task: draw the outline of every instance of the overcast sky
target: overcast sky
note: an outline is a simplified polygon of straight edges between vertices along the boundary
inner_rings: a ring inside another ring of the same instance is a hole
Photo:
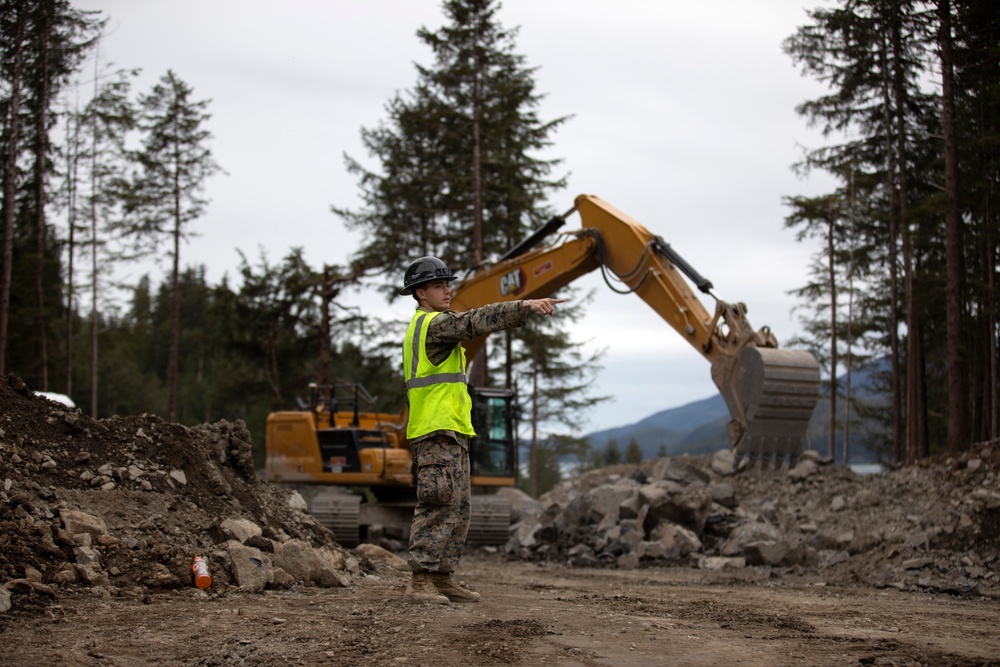
[[[818,248],[796,242],[794,231],[785,229],[782,196],[825,192],[831,183],[819,174],[805,181],[790,170],[805,148],[816,148],[822,140],[794,111],[795,106],[824,92],[819,83],[803,77],[781,49],[782,41],[808,20],[804,10],[821,5],[820,0],[726,0],[708,3],[658,0],[504,0],[498,16],[503,27],[520,27],[515,49],[534,68],[542,120],[573,116],[553,137],[556,146],[545,157],[561,157],[569,188],[549,199],[553,210],[566,211],[579,193],[596,194],[657,233],[713,284],[719,299],[747,302],[753,326],[770,325],[781,342],[800,331],[789,290],[805,285],[809,260]],[[239,248],[254,262],[262,250],[273,263],[300,246],[311,265],[345,264],[358,241],[330,211],[330,206],[358,207],[358,184],[344,167],[344,152],[371,165],[360,144],[360,130],[386,120],[384,105],[395,93],[411,89],[416,81],[415,63],[432,64],[431,51],[415,37],[421,25],[435,30],[445,23],[438,0],[289,0],[279,3],[256,0],[73,0],[76,7],[99,10],[111,20],[100,50],[101,62],[143,70],[134,90],[146,93],[169,68],[194,89],[194,100],[210,99],[212,151],[225,172],[208,182],[208,211],[193,227],[200,235],[181,249],[184,265],[205,264],[212,285],[228,274],[236,285]],[[595,272],[576,284],[598,292],[575,336],[591,349],[607,348],[595,393],[614,397],[594,411],[580,433],[629,424],[659,411],[715,395],[708,363],[637,297],[613,294]],[[402,299],[390,306],[376,296],[349,293],[343,301],[383,317],[409,320],[413,303]],[[566,228],[579,227],[579,216],[572,216]]]

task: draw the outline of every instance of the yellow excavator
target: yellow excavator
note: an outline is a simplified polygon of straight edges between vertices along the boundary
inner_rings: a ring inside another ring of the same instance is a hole
[[[265,440],[266,446],[265,479],[294,488],[303,496],[313,517],[333,531],[340,545],[351,547],[368,539],[370,528],[377,526],[403,538],[407,537],[415,503],[415,490],[411,456],[405,436],[407,411],[397,414],[379,412],[376,403],[362,385],[355,383],[310,385],[309,401],[301,400],[297,410],[270,413],[267,420]],[[472,422],[477,435],[470,444],[471,483],[475,494],[472,503],[472,519],[467,542],[471,544],[494,545],[506,542],[510,518],[509,501],[490,492],[516,483],[517,453],[514,393],[504,388],[469,387],[473,405]]]
[[[690,266],[669,244],[632,218],[594,195],[579,195],[568,212],[553,219],[496,261],[474,270],[452,288],[451,307],[458,312],[498,301],[547,297],[583,275],[599,269],[614,291],[638,295],[711,364],[711,376],[730,412],[728,436],[738,462],[745,457],[764,467],[796,464],[820,393],[820,367],[809,351],[781,349],[768,326],[755,331],[746,319],[746,304],[725,302],[712,295],[713,285]],[[302,493],[315,517],[332,528],[342,544],[350,545],[362,539],[368,525],[396,526],[406,532],[413,505],[412,459],[405,439],[406,414],[388,415],[359,408],[367,393],[357,385],[344,386],[353,397],[345,404],[332,387],[316,387],[311,401],[298,411],[272,413],[267,420],[265,476],[268,480],[293,485]],[[473,545],[505,542],[510,510],[502,499],[486,491],[515,484],[517,467],[513,395],[507,390],[470,387],[477,438],[471,444],[473,499],[473,517],[469,540]],[[552,242],[546,239],[559,231],[572,213],[580,214],[581,229],[559,233]],[[693,293],[690,283],[716,300],[714,313],[709,312]],[[467,358],[474,364],[485,337],[466,345]],[[342,487],[364,487],[370,502],[361,502],[361,496],[343,493]]]

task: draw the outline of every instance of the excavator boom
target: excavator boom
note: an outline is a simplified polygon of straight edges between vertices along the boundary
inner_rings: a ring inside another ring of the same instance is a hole
[[[818,363],[809,351],[782,350],[767,326],[755,331],[746,319],[746,305],[716,300],[711,283],[691,267],[670,245],[633,219],[594,195],[579,195],[573,208],[561,217],[563,221],[575,211],[581,216],[582,229],[561,233],[554,242],[539,246],[543,235],[552,233],[560,225],[557,218],[491,265],[480,268],[453,288],[451,306],[460,311],[498,301],[550,296],[586,273],[600,269],[610,288],[619,293],[633,293],[645,301],[668,324],[711,363],[711,374],[731,413],[728,437],[737,456],[760,460],[762,467],[788,460],[790,467],[797,462],[819,394],[820,375]],[[691,283],[717,301],[711,314],[694,293]],[[482,338],[466,346],[467,356],[472,360],[484,342]]]

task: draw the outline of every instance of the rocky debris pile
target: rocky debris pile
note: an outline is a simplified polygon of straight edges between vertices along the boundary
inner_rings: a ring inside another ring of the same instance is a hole
[[[710,570],[742,570],[755,566],[767,568],[771,575],[808,574],[832,584],[856,584],[957,593],[1000,595],[1000,442],[979,445],[961,458],[929,461],[922,465],[873,475],[859,475],[843,465],[825,465],[815,452],[808,452],[793,470],[766,471],[742,469],[734,474],[731,452],[723,451],[712,457],[657,458],[635,466],[622,465],[593,471],[563,483],[536,500],[509,490],[515,519],[505,551],[512,557],[568,563],[575,566],[633,568],[662,564],[687,564]]]
[[[206,559],[213,581],[209,594],[298,585],[344,586],[371,563],[337,545],[333,533],[310,517],[300,496],[260,480],[254,472],[249,434],[243,422],[221,422],[189,428],[149,415],[92,420],[74,409],[35,395],[16,375],[0,376],[0,617],[14,605],[39,605],[60,595],[86,593],[102,596],[130,596],[145,599],[152,591],[176,589],[202,592],[192,587],[191,565],[195,554]]]

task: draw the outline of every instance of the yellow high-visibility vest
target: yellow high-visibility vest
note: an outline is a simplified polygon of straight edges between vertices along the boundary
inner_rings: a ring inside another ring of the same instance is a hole
[[[475,433],[471,421],[471,400],[466,384],[466,364],[464,348],[458,344],[441,364],[435,365],[426,356],[425,347],[427,332],[431,320],[441,313],[417,310],[412,319],[403,342],[403,363],[404,385],[409,403],[409,413],[406,437],[412,439],[440,430],[448,430],[474,437]]]

